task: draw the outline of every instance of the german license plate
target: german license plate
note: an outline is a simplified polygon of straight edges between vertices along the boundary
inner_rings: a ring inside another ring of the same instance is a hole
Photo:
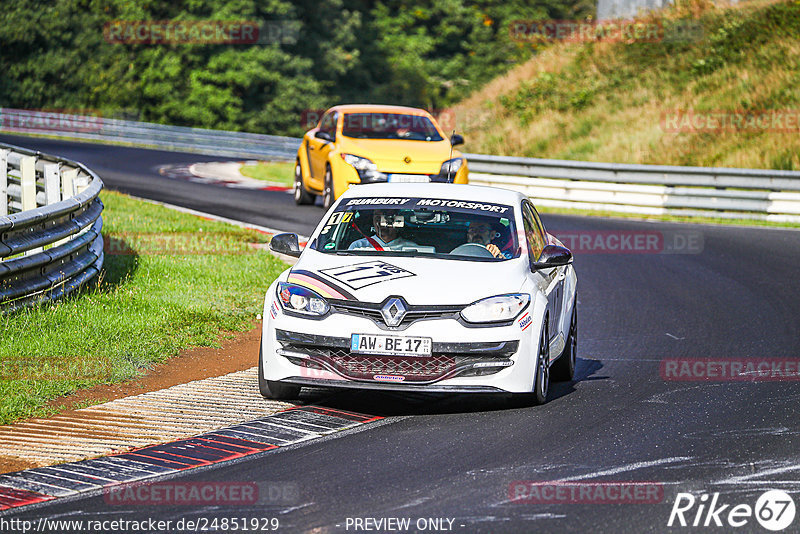
[[[351,339],[351,352],[355,353],[379,355],[405,356],[412,357],[430,357],[432,352],[432,338],[422,337],[397,336],[359,334],[352,334]]]
[[[389,182],[413,183],[430,182],[430,178],[426,175],[399,174],[390,174],[388,178]]]

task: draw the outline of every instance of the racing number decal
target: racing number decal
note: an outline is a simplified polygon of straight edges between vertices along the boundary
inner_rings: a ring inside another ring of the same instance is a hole
[[[330,231],[331,227],[343,222],[347,222],[351,220],[353,213],[351,212],[335,212],[329,219],[320,234],[326,234]]]
[[[320,272],[333,279],[353,289],[360,289],[367,286],[391,280],[414,276],[416,275],[402,268],[380,261],[372,261],[365,263],[347,266],[321,270]]]

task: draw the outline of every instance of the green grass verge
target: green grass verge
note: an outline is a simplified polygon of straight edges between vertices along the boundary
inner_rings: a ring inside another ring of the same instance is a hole
[[[104,192],[104,235],[107,239],[105,264],[98,283],[62,301],[42,305],[0,318],[0,423],[5,424],[23,418],[46,415],[56,410],[45,405],[51,400],[89,386],[119,382],[135,376],[191,346],[216,346],[221,334],[248,330],[262,309],[263,297],[268,286],[286,266],[271,255],[249,244],[269,240],[264,234],[178,212],[112,192]]]
[[[275,184],[290,187],[293,185],[294,171],[295,162],[259,162],[254,165],[243,165],[240,170],[241,174],[248,177],[261,180]]]

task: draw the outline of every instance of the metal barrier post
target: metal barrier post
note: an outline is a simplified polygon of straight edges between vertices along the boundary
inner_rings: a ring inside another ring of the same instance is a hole
[[[45,205],[50,205],[58,202],[61,200],[60,165],[56,163],[44,165],[44,178],[45,200]]]
[[[62,184],[62,198],[66,199],[70,198],[76,194],[75,187],[74,183],[78,173],[77,169],[68,169],[61,174]]]
[[[20,159],[21,185],[21,199],[22,211],[31,210],[37,208],[36,197],[36,185],[35,166],[36,158],[32,156],[25,156]]]
[[[8,188],[7,169],[7,165],[9,150],[0,150],[0,216],[8,215]]]

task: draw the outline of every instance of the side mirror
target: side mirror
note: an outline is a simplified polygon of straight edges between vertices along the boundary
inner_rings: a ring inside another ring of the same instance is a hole
[[[330,134],[326,132],[322,131],[319,131],[315,132],[314,137],[320,139],[330,142],[334,141],[333,140]]]
[[[571,251],[567,248],[555,245],[546,245],[543,249],[537,261],[531,266],[535,269],[542,269],[563,266],[573,262],[573,257]]]
[[[302,251],[299,246],[299,242],[297,234],[293,233],[283,233],[273,236],[269,245],[270,249],[274,252],[294,257],[299,257]]]
[[[452,146],[455,146],[463,144],[465,143],[463,136],[459,134],[453,134],[450,141]]]

